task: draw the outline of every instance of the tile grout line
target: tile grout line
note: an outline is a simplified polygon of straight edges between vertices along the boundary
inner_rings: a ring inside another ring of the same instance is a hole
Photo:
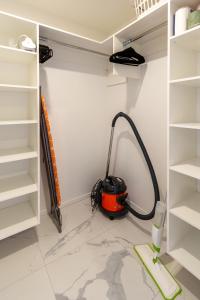
[[[37,240],[35,243],[35,247],[36,246],[38,250],[42,261],[42,265],[29,271],[26,275],[20,277],[19,279],[15,280],[11,283],[6,285],[5,287],[1,288],[0,287],[0,292],[7,289],[12,286],[16,284],[16,283],[21,281],[30,276],[36,272],[40,271],[44,266],[44,260],[41,254],[41,253],[38,242]]]
[[[38,246],[40,253],[42,257],[43,263],[44,263],[43,267],[47,275],[49,283],[51,287],[51,289],[53,293],[53,294],[55,298],[55,294],[52,282],[47,269],[47,264],[46,266],[45,261],[43,257],[42,252],[39,245],[39,241],[38,243]]]
[[[24,276],[23,276],[20,278],[14,281],[13,283],[9,284],[3,288],[0,289],[0,293],[5,290],[19,282],[22,281],[27,278],[31,276],[35,273],[41,271],[44,267],[44,265],[32,271],[28,274]]]

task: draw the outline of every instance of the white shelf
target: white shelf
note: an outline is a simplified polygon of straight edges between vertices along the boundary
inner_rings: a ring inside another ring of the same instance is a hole
[[[31,150],[31,149],[26,147],[26,148],[8,149],[6,149],[0,150],[0,164],[3,163],[13,162],[16,161],[30,159],[35,158],[38,156],[36,151]]]
[[[75,34],[66,31],[58,28],[42,24],[40,24],[39,29],[40,33],[40,37],[43,39],[48,39],[55,42],[59,42],[63,44],[69,44],[74,46],[83,48],[88,49],[92,51],[97,52],[104,54],[111,55],[113,52],[113,41],[112,36],[111,36],[106,39],[102,41],[99,41],[95,40]]]
[[[176,44],[183,48],[191,50],[200,51],[200,26],[197,26],[193,28],[188,30],[183,33],[176,36],[173,36],[170,38],[171,42]]]
[[[136,38],[146,32],[162,24],[166,21],[167,21],[168,1],[162,1],[161,4],[158,4],[154,6],[154,7],[141,17],[130,24],[121,30],[114,34],[119,38],[122,39],[127,40],[131,38]]]
[[[196,87],[200,87],[200,76],[196,76],[194,77],[190,77],[184,78],[173,80],[170,81],[171,84],[180,85],[187,86]]]
[[[33,86],[19,85],[2,84],[1,84],[0,85],[0,91],[13,91],[18,92],[23,91],[36,90],[38,89],[37,86]]]
[[[4,202],[4,201],[30,194],[37,191],[37,186],[33,181],[29,174],[25,173],[25,174],[16,175],[11,177],[1,178],[0,181],[0,202]]]
[[[38,218],[35,214],[32,208],[30,203],[26,201],[22,203],[5,208],[0,210],[0,239],[3,239],[32,227],[38,225]]]
[[[32,124],[36,124],[39,122],[36,120],[13,120],[11,121],[0,121],[0,126],[11,125],[19,125]]]
[[[200,180],[200,159],[192,159],[194,160],[189,160],[184,162],[170,167],[170,170],[185,175],[189,176],[196,179]]]
[[[188,198],[180,203],[175,207],[171,209],[170,208],[170,213],[174,215],[182,220],[186,222],[192,226],[200,230],[200,193],[196,193],[198,192],[191,194]]]
[[[194,230],[194,232],[192,231],[187,234],[186,238],[180,241],[174,250],[170,251],[169,254],[180,264],[189,271],[200,280],[200,235],[198,231]]]
[[[37,54],[38,53],[34,52],[26,51],[21,49],[10,47],[0,45],[0,61],[2,61],[12,63],[30,63],[34,61],[35,58],[36,60]]]
[[[199,130],[200,128],[200,123],[174,123],[170,124],[170,127],[175,128],[181,128],[190,129],[194,129]]]
[[[0,12],[0,22],[2,25],[0,31],[0,62],[1,68],[0,85],[1,103],[0,126],[1,131],[0,146],[0,164],[1,168],[0,181],[0,240],[20,232],[31,227],[36,226],[39,222],[40,209],[39,198],[40,161],[39,157],[40,153],[39,148],[39,96],[39,69],[38,52],[33,52],[20,49],[10,46],[11,39],[16,42],[21,34],[25,34],[37,43],[39,39],[39,31],[38,24],[29,22]]]

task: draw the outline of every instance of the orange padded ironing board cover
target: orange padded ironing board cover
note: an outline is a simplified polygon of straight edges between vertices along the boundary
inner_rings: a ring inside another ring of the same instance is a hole
[[[57,167],[56,162],[56,157],[53,143],[53,139],[51,133],[50,122],[49,120],[48,113],[44,96],[42,96],[41,99],[42,107],[44,114],[46,126],[47,127],[48,137],[49,142],[51,159],[53,168],[53,173],[55,182],[55,186],[57,198],[57,203],[60,208],[61,202],[61,196],[59,183]]]

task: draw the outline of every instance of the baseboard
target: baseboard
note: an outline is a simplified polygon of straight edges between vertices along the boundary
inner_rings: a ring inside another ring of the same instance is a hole
[[[131,206],[132,207],[134,207],[132,208],[141,213],[147,214],[149,212],[145,210],[138,205],[131,201],[129,201],[129,202]]]
[[[63,201],[62,206],[61,204],[61,208],[71,205],[72,205],[78,202],[88,199],[90,197],[90,193],[85,193],[87,194],[84,194],[80,196],[76,197],[66,201]]]
[[[86,193],[86,194],[81,195],[77,197],[67,200],[63,201],[61,205],[61,209],[67,206],[69,206],[84,200],[88,199],[90,197],[90,193]],[[40,213],[41,216],[47,215],[48,213],[47,209],[42,209]]]

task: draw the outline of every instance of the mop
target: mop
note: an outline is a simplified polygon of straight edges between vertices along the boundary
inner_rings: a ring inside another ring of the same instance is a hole
[[[153,224],[152,229],[152,241],[153,241],[152,245],[148,244],[134,246],[134,249],[139,258],[142,262],[147,271],[160,291],[162,295],[165,300],[173,300],[177,298],[181,294],[182,290],[181,288],[174,278],[170,273],[167,268],[163,265],[159,257],[161,246],[162,235],[165,221],[166,213],[166,207],[163,202],[159,201],[156,206],[156,210]]]

